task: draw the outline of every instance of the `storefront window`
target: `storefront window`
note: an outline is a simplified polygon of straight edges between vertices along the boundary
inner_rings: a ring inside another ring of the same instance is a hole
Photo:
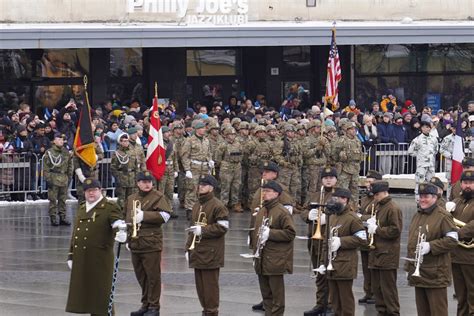
[[[58,106],[65,105],[72,98],[77,102],[83,102],[83,85],[48,85],[36,86],[34,97],[36,98],[34,104],[40,107],[54,108]]]
[[[140,48],[111,48],[110,51],[110,76],[114,78],[130,77],[134,77],[141,76],[143,72],[142,49]]]
[[[0,79],[10,80],[31,77],[31,61],[27,54],[25,50],[0,50]]]
[[[356,62],[356,71],[360,74],[374,74],[389,73],[412,72],[416,70],[416,56],[411,45],[367,45],[363,46],[357,46],[355,54]]]
[[[237,51],[233,49],[224,49],[222,50],[187,50],[187,76],[232,76],[237,75]]]
[[[126,82],[116,83],[112,83],[108,84],[107,91],[107,95],[109,99],[116,101],[121,104],[125,104],[131,102],[131,100],[137,99],[142,103],[144,99],[143,83],[140,81],[135,82],[133,81],[128,81]]]
[[[50,78],[66,78],[83,77],[84,75],[89,73],[89,49],[45,49],[40,59],[36,60],[36,76]]]
[[[283,62],[286,66],[288,68],[295,70],[309,70],[311,63],[311,55],[309,46],[288,46],[283,48]]]
[[[19,105],[22,103],[28,103],[30,95],[30,88],[27,86],[0,86],[0,109],[5,112],[9,110],[18,110]]]

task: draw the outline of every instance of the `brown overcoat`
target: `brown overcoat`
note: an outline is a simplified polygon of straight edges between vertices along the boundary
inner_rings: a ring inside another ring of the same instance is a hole
[[[460,241],[470,241],[474,236],[474,198],[467,200],[462,197],[455,200],[456,206],[455,210],[452,214],[455,218],[467,224],[462,228],[458,232],[458,237]],[[462,247],[458,245],[451,253],[452,262],[459,264],[465,264],[474,265],[474,253],[473,249],[467,249]]]

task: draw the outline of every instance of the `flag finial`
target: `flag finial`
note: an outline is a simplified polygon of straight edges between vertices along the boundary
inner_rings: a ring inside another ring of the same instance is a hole
[[[157,99],[158,95],[158,89],[156,80],[154,86],[155,92],[155,96]]]
[[[84,74],[83,81],[85,89],[86,91],[87,89],[88,79],[86,74],[85,76]]]

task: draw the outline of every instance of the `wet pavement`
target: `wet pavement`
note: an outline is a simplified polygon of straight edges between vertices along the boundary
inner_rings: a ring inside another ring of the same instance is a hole
[[[50,227],[46,203],[0,205],[0,316],[17,315],[31,315],[46,316],[67,315],[64,311],[68,292],[69,272],[66,262],[71,231],[71,227]],[[264,315],[251,311],[251,306],[261,300],[257,279],[250,259],[241,258],[239,254],[248,252],[246,244],[249,213],[238,214],[232,213],[230,219],[230,230],[226,237],[226,250],[225,267],[221,270],[220,283],[220,315]],[[201,315],[201,308],[195,291],[193,270],[188,268],[184,256],[185,229],[187,224],[182,210],[177,212],[181,216],[176,220],[171,220],[164,229],[164,249],[162,255],[162,282],[161,315]],[[306,241],[295,239],[294,264],[294,274],[285,276],[286,290],[286,315],[303,315],[303,311],[310,309],[314,305],[315,295],[314,280],[310,278],[308,254],[306,248]],[[129,253],[123,247],[116,295],[116,307],[117,315],[127,315],[140,307],[140,289],[134,275]],[[398,280],[401,315],[416,315],[416,309],[413,288],[408,287],[404,271],[399,269]],[[406,254],[407,227],[415,209],[414,196],[397,196],[396,200],[404,212],[404,229],[402,239],[402,257]],[[362,284],[363,280],[359,261],[359,276],[354,282],[353,290],[356,300],[363,296]],[[374,305],[365,306],[356,304],[356,315],[376,315]],[[452,286],[448,290],[449,314],[455,315],[456,301],[452,300]],[[297,228],[297,235],[304,235],[307,227],[300,219],[295,217]],[[72,218],[78,203],[68,203],[68,217]]]

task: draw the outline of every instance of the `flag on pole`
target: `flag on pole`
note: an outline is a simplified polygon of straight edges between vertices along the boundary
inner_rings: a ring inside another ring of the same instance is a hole
[[[154,95],[152,110],[150,116],[150,126],[148,140],[148,144],[146,160],[146,164],[147,168],[156,179],[156,180],[160,180],[163,175],[165,171],[166,166],[165,151],[162,132],[161,128],[161,124],[159,115],[158,102],[157,85],[155,81],[155,97]]]
[[[459,113],[458,116],[456,128],[456,132],[454,142],[453,153],[452,157],[451,180],[451,184],[456,183],[461,177],[463,171],[462,162],[464,158],[463,142],[462,135],[462,129],[461,124],[462,120],[461,117],[461,113]]]
[[[335,22],[332,31],[332,36],[330,49],[329,54],[329,58],[327,68],[327,77],[325,98],[325,102],[329,103],[334,105],[338,103],[338,84],[342,77],[340,62],[338,51],[336,43],[336,35]]]
[[[88,77],[84,76],[84,82],[86,98],[85,97],[86,101],[83,105],[80,112],[79,120],[74,140],[73,147],[75,154],[90,167],[94,167],[97,162],[97,157],[95,149],[95,145],[94,136],[92,130],[92,126],[90,108],[88,97],[87,88],[87,78]]]

